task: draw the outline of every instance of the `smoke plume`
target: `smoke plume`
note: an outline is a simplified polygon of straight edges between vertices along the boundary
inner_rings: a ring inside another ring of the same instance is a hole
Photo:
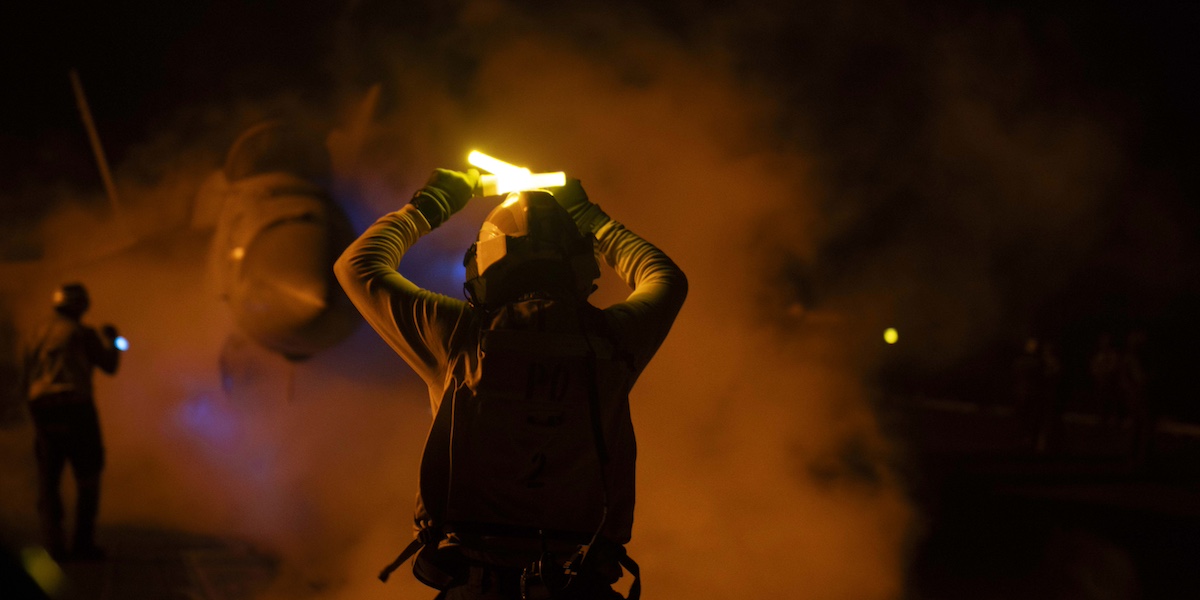
[[[905,351],[933,364],[948,363],[1003,327],[1014,306],[1033,302],[1082,261],[1104,227],[1105,188],[1121,175],[1122,159],[1106,124],[1068,97],[1046,102],[1047,66],[1020,19],[999,12],[918,14],[903,3],[839,3],[802,10],[783,2],[747,3],[696,13],[679,4],[647,8],[638,3],[524,3],[478,0],[458,3],[352,3],[322,30],[333,42],[317,69],[331,88],[311,96],[305,83],[248,99],[232,95],[179,106],[169,128],[138,144],[115,170],[127,200],[119,222],[106,215],[101,198],[71,199],[42,224],[47,266],[20,292],[23,319],[37,312],[59,279],[81,279],[93,290],[93,322],[114,322],[133,343],[120,373],[97,388],[109,454],[102,518],[106,523],[135,522],[249,539],[281,557],[283,570],[267,597],[376,598],[432,594],[405,576],[382,587],[373,576],[408,540],[417,462],[430,418],[424,386],[368,329],[289,372],[266,355],[254,396],[235,403],[222,393],[215,364],[232,323],[203,281],[206,232],[189,229],[194,197],[230,140],[257,117],[283,113],[319,124],[338,123],[377,82],[381,97],[355,164],[342,173],[341,199],[358,228],[403,204],[434,167],[464,168],[467,151],[477,148],[536,170],[565,170],[611,215],[667,252],[688,273],[692,292],[669,338],[633,392],[633,414],[640,448],[637,520],[630,552],[641,564],[649,597],[743,598],[750,597],[898,598],[904,594],[906,560],[920,523],[905,489],[903,440],[880,423],[869,375],[883,357],[877,334],[897,323],[922,340]],[[458,296],[462,256],[489,206],[476,202],[426,239],[401,268],[420,284]],[[593,300],[601,306],[623,298],[624,285],[610,275]],[[8,520],[33,519],[29,496],[3,506]],[[28,465],[31,459],[17,442],[3,445],[6,465]],[[110,232],[141,242],[104,254]],[[5,488],[29,474],[14,466],[5,471]]]

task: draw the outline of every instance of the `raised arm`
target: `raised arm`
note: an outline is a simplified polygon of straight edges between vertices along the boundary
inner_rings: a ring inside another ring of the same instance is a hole
[[[683,272],[666,254],[619,223],[611,220],[596,233],[600,249],[605,260],[633,291],[626,300],[604,310],[629,344],[628,348],[634,355],[638,371],[644,368],[664,340],[684,302],[688,291],[688,282]]]
[[[595,235],[599,243],[599,248],[606,261],[632,290],[626,300],[605,309],[606,315],[628,352],[632,353],[637,371],[644,369],[665,338],[686,298],[688,286],[684,273],[664,252],[612,219],[594,203],[590,202],[578,180],[569,180],[565,186],[553,190],[555,196],[571,215],[582,232]]]
[[[474,184],[470,175],[440,169],[435,171],[428,184],[414,195],[412,202],[399,210],[381,217],[347,248],[334,265],[335,274],[348,296],[375,331],[427,382],[436,381],[447,363],[450,338],[464,313],[466,305],[463,301],[422,289],[397,272],[401,259],[417,240],[445,221],[469,200]]]
[[[101,328],[99,333],[91,329],[87,329],[86,345],[87,351],[93,363],[105,373],[114,374],[119,366],[120,352],[116,347],[116,340],[119,334],[114,326],[107,324]]]

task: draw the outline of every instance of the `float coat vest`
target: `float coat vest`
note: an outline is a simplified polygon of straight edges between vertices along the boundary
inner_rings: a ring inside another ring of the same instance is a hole
[[[475,346],[455,357],[451,370],[459,384],[448,388],[430,429],[421,464],[417,521],[440,526],[447,532],[465,531],[550,532],[559,537],[588,540],[598,532],[609,541],[624,545],[630,538],[633,516],[636,447],[627,398],[635,376],[629,360],[606,334],[602,312],[588,304],[531,298],[504,306],[483,318]]]

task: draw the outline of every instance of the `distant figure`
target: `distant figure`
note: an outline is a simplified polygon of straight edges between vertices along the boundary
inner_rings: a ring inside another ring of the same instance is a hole
[[[1038,452],[1055,450],[1059,439],[1062,404],[1061,384],[1062,378],[1062,364],[1054,344],[1031,337],[1025,343],[1022,354],[1015,360],[1013,368],[1015,404],[1014,409],[1017,418],[1021,445],[1029,447]]]
[[[55,558],[99,559],[104,554],[94,541],[95,523],[99,508],[100,478],[105,459],[98,418],[93,396],[93,369],[98,368],[110,374],[115,373],[119,360],[116,329],[108,324],[98,331],[80,320],[91,304],[86,288],[78,283],[68,283],[54,293],[54,315],[27,343],[24,352],[23,380],[35,429],[35,450],[38,469],[38,509],[46,550]],[[60,490],[61,475],[69,461],[78,487],[73,542],[68,556],[63,525],[64,508]]]
[[[1057,452],[1060,448],[1063,427],[1062,414],[1064,410],[1065,396],[1063,386],[1064,376],[1062,360],[1056,344],[1050,340],[1042,343],[1041,358],[1043,386],[1042,410],[1040,426],[1035,447],[1038,452]]]
[[[1039,378],[1039,374],[1042,370],[1042,359],[1038,354],[1038,349],[1041,345],[1037,337],[1029,337],[1021,348],[1021,352],[1013,362],[1013,397],[1014,409],[1018,412],[1028,403]]]
[[[1105,330],[1098,336],[1095,349],[1089,361],[1092,398],[1098,416],[1102,424],[1110,425],[1120,417],[1118,378],[1118,372],[1121,362],[1121,355],[1113,342],[1113,335]]]
[[[1118,387],[1123,406],[1133,421],[1133,439],[1131,447],[1132,457],[1140,463],[1147,458],[1150,451],[1155,423],[1152,414],[1147,391],[1148,375],[1144,361],[1143,352],[1148,337],[1143,329],[1135,329],[1127,335],[1126,346],[1121,358],[1117,375]]]
[[[1014,359],[1012,376],[1013,388],[1013,410],[1018,422],[1019,443],[1023,445],[1032,445],[1036,439],[1037,406],[1040,402],[1042,379],[1041,357],[1039,353],[1040,341],[1035,337],[1030,337],[1025,340],[1021,353]]]

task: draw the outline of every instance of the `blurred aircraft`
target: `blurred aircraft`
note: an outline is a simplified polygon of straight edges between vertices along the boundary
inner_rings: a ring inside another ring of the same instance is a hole
[[[359,322],[358,314],[332,276],[332,263],[355,236],[345,212],[330,195],[331,161],[324,142],[309,132],[278,119],[256,124],[241,134],[232,146],[215,182],[204,189],[221,197],[208,263],[210,281],[228,308],[239,331],[256,344],[291,361],[304,360],[346,338]]]
[[[253,374],[254,346],[280,356],[295,364],[346,339],[362,320],[334,278],[332,264],[356,235],[344,209],[331,195],[335,179],[346,179],[353,166],[379,95],[378,85],[370,90],[344,128],[332,130],[325,139],[318,132],[297,123],[276,119],[259,122],[243,132],[231,146],[222,168],[209,177],[198,194],[192,218],[193,228],[214,228],[207,266],[209,286],[225,304],[237,329],[224,344],[220,360],[223,387],[228,394],[237,382]]]
[[[271,119],[254,124],[239,135],[229,149],[222,165],[202,184],[191,202],[190,227],[175,227],[132,238],[115,231],[108,239],[124,239],[110,248],[67,260],[47,258],[0,264],[0,272],[29,272],[0,286],[0,340],[15,346],[17,331],[13,302],[40,310],[37,291],[65,277],[89,281],[103,277],[109,266],[143,254],[174,255],[176,268],[195,269],[197,278],[205,280],[207,293],[228,315],[234,326],[221,349],[218,362],[222,386],[228,395],[246,383],[246,395],[256,395],[252,384],[280,385],[282,373],[290,386],[293,365],[346,340],[362,320],[333,277],[332,264],[355,236],[351,223],[332,191],[354,169],[354,162],[378,100],[379,86],[374,86],[341,127],[322,132],[297,120]],[[187,317],[160,313],[165,320],[156,327],[180,331],[171,319]],[[3,365],[13,364],[15,357],[0,352]],[[211,321],[214,328],[229,326]],[[118,230],[121,218],[112,220]]]

